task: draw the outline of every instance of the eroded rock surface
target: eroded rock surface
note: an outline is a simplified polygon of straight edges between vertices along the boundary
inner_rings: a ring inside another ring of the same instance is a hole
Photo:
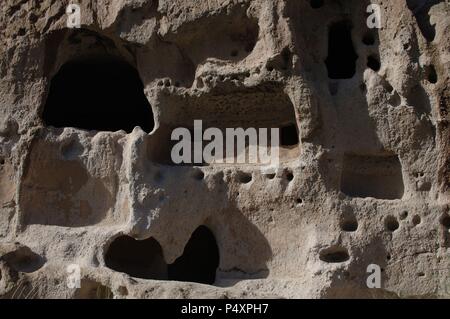
[[[67,29],[66,1],[5,0],[0,7],[0,295],[6,298],[199,298],[252,297],[307,298],[368,297],[450,297],[450,125],[449,108],[450,6],[446,1],[316,0],[81,0],[81,29]],[[176,127],[191,128],[195,119],[202,119],[204,127],[281,127],[283,136],[280,163],[275,172],[266,172],[258,165],[173,165],[170,160],[171,132]],[[367,6],[372,3],[381,6],[381,29],[367,28]],[[366,284],[368,265],[380,265],[382,289],[369,289]],[[81,289],[68,288],[68,265],[80,266]]]

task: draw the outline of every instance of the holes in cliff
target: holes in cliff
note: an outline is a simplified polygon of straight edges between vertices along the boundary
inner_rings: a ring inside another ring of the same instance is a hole
[[[325,62],[328,70],[328,77],[332,79],[345,79],[352,78],[356,71],[356,61],[358,57],[355,51],[352,40],[352,27],[350,21],[341,21],[330,26],[328,38],[328,56]]]
[[[289,182],[293,181],[294,177],[294,175],[292,171],[288,170],[287,169],[284,173],[286,180]]]
[[[143,90],[143,85],[136,70],[124,61],[106,56],[107,57],[76,60],[66,63],[52,79],[49,92],[42,116],[45,124],[57,127],[74,127],[87,130],[108,131],[124,130],[129,133],[133,130],[135,126],[140,126],[145,132],[151,132],[154,125],[152,110]]]
[[[444,0],[407,0],[407,6],[412,12],[415,17],[420,30],[425,39],[429,42],[433,41],[435,37],[436,32],[435,30],[435,26],[431,24],[429,13],[431,7],[443,1]]]
[[[98,282],[88,279],[82,279],[80,285],[80,289],[78,289],[74,299],[113,299],[114,295],[109,287],[105,286]]]
[[[216,271],[219,265],[219,250],[214,236],[208,228],[204,226],[200,226],[195,230],[185,248],[182,256],[177,259],[174,263],[168,266],[168,274],[170,280],[194,282],[206,284],[214,284],[216,276]]]
[[[403,198],[404,188],[401,165],[398,156],[365,156],[345,154],[344,159],[341,181],[341,191],[347,195],[353,197],[371,197],[379,199],[398,199]]]
[[[413,215],[412,222],[414,226],[416,226],[420,224],[421,222],[421,217],[419,215],[415,215],[414,217]]]
[[[409,215],[407,211],[403,211],[399,214],[399,218],[402,220],[405,220],[408,216]]]
[[[369,56],[367,60],[367,66],[371,69],[376,72],[380,70],[381,66],[381,65],[377,57],[373,56]]]
[[[128,236],[122,236],[115,239],[110,245],[105,255],[105,262],[106,266],[116,271],[125,273],[133,277],[148,279],[153,279],[162,280],[167,279],[167,266],[163,257],[161,246],[159,244],[155,239],[151,238],[140,241]]]
[[[445,214],[441,217],[440,221],[442,226],[443,226],[447,229],[450,229],[450,216],[446,214]]]
[[[44,265],[46,261],[43,257],[33,252],[30,248],[23,246],[17,248],[17,250],[6,254],[0,259],[5,260],[9,267],[19,272],[31,273],[36,271],[40,269]]]
[[[299,138],[297,128],[295,124],[290,124],[290,125],[282,127],[280,131],[280,137],[281,141],[280,145],[283,146],[294,146],[298,144],[299,142]]]
[[[238,182],[238,183],[245,184],[246,184],[250,183],[252,179],[252,175],[251,174],[240,171],[236,173],[236,178]]]
[[[341,217],[340,224],[341,229],[346,232],[355,232],[358,228],[358,222],[354,214],[352,213],[348,213],[346,214],[345,214]]]
[[[388,232],[393,232],[397,230],[399,227],[399,223],[397,219],[393,216],[387,216],[384,222],[386,230],[390,231]]]
[[[338,246],[334,246],[323,250],[319,253],[319,259],[325,262],[330,263],[341,263],[347,261],[350,257],[346,248],[344,247]]]
[[[426,67],[427,80],[432,84],[436,84],[438,80],[438,77],[434,66],[432,65],[430,65]]]

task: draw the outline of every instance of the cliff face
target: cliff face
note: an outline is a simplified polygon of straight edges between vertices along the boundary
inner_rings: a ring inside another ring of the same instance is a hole
[[[300,298],[450,296],[450,143],[449,108],[450,6],[445,1],[317,0],[79,0],[81,28],[67,28],[67,1],[8,0],[0,7],[0,295],[6,298],[61,298],[272,297]],[[203,128],[281,128],[280,163],[268,170],[262,165],[229,163],[175,165],[171,159],[173,129],[183,127],[193,131],[194,120],[202,120]],[[381,289],[369,289],[366,282],[372,265],[380,266]],[[378,5],[381,13],[380,28],[368,28],[368,5]],[[81,289],[68,284],[79,275]]]

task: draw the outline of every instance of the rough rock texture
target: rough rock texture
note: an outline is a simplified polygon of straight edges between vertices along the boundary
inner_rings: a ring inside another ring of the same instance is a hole
[[[450,297],[450,127],[449,123],[450,7],[445,1],[318,0],[80,0],[82,29],[67,29],[66,1],[5,0],[0,7],[0,295],[7,298],[64,298],[267,297],[292,298],[381,297]],[[282,149],[280,164],[275,173],[266,173],[257,165],[174,165],[170,163],[170,135],[173,127],[192,127],[194,119],[202,119],[207,127],[280,127],[295,123],[299,140]],[[120,89],[133,81],[133,75],[139,78],[137,87],[153,112],[131,113],[135,98]],[[371,3],[381,5],[382,28],[368,30],[366,7]],[[367,265],[376,264],[382,268],[382,289],[367,289]],[[69,264],[81,266],[81,289],[69,289],[66,284]],[[113,104],[89,104],[103,80],[113,86],[97,100]],[[120,73],[97,72],[98,79],[89,73],[104,62]],[[76,87],[91,79],[84,90]],[[95,87],[88,95],[82,91]],[[63,69],[75,61],[75,67]]]

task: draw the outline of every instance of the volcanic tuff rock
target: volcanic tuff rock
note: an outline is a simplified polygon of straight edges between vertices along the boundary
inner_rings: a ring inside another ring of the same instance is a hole
[[[450,141],[449,108],[450,6],[446,1],[318,0],[80,0],[81,29],[67,29],[66,0],[3,0],[0,9],[0,295],[6,298],[61,298],[270,297],[290,298],[383,297],[450,297]],[[256,164],[173,165],[170,157],[172,129],[179,127],[191,128],[195,119],[202,119],[204,127],[281,128],[280,164],[271,172]],[[370,29],[366,25],[368,4],[381,6],[381,29]],[[367,288],[368,265],[377,264],[381,270],[381,289]],[[79,265],[81,289],[69,289],[67,282]]]

